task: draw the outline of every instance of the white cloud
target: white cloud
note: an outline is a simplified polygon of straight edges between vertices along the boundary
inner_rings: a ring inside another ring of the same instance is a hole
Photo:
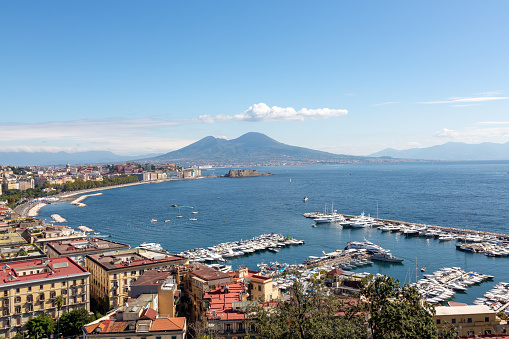
[[[0,150],[7,151],[27,151],[31,152],[42,151],[54,152],[59,151],[68,151],[72,152],[94,150],[110,150],[119,154],[133,155],[157,152],[168,152],[185,146],[194,141],[186,137],[178,137],[178,133],[173,133],[174,137],[167,136],[168,129],[179,124],[174,122],[160,119],[146,118],[133,119],[117,118],[108,119],[89,119],[68,121],[37,123],[10,123],[0,124],[0,142],[2,146]]]
[[[398,103],[396,102],[382,102],[384,103],[380,103],[372,105],[373,106],[375,107],[388,105]]]
[[[484,122],[477,122],[477,124],[486,125],[505,125],[509,124],[509,121],[486,121]]]
[[[444,104],[469,103],[474,103],[499,100],[504,100],[509,99],[509,97],[491,96],[482,96],[480,97],[456,97],[450,98],[447,100],[440,101],[418,102],[421,104]]]
[[[509,126],[504,128],[486,128],[470,129],[463,131],[453,130],[445,128],[435,133],[434,136],[440,138],[446,139],[450,141],[455,141],[471,143],[476,143],[489,141],[494,142],[506,142],[509,137]]]
[[[421,143],[417,142],[408,142],[407,145],[413,147],[421,147],[422,145]]]
[[[205,115],[200,116],[197,120],[204,123],[212,123],[220,121],[230,121],[228,120],[241,121],[257,122],[264,121],[291,121],[304,120],[307,118],[325,118],[345,115],[349,112],[344,109],[331,109],[327,108],[313,109],[304,108],[297,110],[291,107],[282,107],[274,106],[270,107],[264,103],[251,105],[248,109],[241,113],[236,115],[219,115],[215,116]]]

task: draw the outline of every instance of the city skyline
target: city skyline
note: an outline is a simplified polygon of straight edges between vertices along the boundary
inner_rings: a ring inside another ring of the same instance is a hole
[[[233,139],[252,131],[263,133],[282,143],[340,154],[368,155],[386,148],[404,149],[437,145],[450,141],[473,143],[509,141],[508,47],[504,42],[509,26],[505,17],[509,4],[503,1],[484,3],[472,1],[411,3],[398,1],[388,3],[300,2],[213,3],[209,2],[180,3],[155,1],[149,4],[127,1],[108,3],[82,3],[52,2],[2,3],[0,12],[3,49],[0,67],[3,80],[0,84],[0,151],[68,151],[106,150],[123,155],[163,153],[179,149],[207,136]]]

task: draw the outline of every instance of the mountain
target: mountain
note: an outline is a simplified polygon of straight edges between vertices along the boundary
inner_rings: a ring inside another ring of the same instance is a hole
[[[397,150],[390,148],[371,154],[370,157],[386,157],[412,159],[433,160],[448,160],[452,161],[471,160],[509,160],[509,142],[503,144],[491,143],[469,144],[457,142],[450,142],[445,144],[424,148],[415,148],[404,150]]]
[[[86,151],[73,153],[63,152],[0,152],[0,165],[21,166],[41,166],[64,165],[68,163],[72,165],[81,164],[94,164],[115,163],[124,162],[134,158],[148,157],[156,155],[152,154],[140,156],[120,156],[108,151]]]
[[[204,165],[208,164],[216,166],[228,165],[280,164],[325,163],[336,163],[357,161],[361,161],[367,158],[344,155],[341,155],[288,145],[279,142],[261,133],[251,132],[232,140],[226,140],[209,136],[183,148],[163,155],[142,160],[144,161],[159,163],[171,162],[186,166],[191,165]]]

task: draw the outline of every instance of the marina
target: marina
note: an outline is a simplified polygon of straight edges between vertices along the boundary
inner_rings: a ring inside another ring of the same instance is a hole
[[[279,252],[278,248],[282,248],[293,245],[299,245],[304,244],[304,240],[298,240],[278,234],[263,234],[248,240],[243,240],[232,242],[224,243],[206,248],[198,248],[178,253],[178,255],[186,257],[190,259],[190,262],[203,262],[226,261],[232,258],[239,257],[261,251],[266,251]]]
[[[509,281],[509,273],[506,268],[508,256],[494,257],[478,253],[457,250],[456,244],[464,244],[464,213],[468,211],[468,233],[474,235],[481,232],[503,234],[507,232],[506,221],[507,199],[503,198],[508,164],[419,164],[320,166],[294,166],[263,168],[276,175],[264,177],[229,181],[218,179],[167,182],[151,185],[139,185],[104,191],[102,196],[92,197],[88,208],[80,209],[66,203],[50,204],[41,209],[39,216],[48,219],[56,213],[66,217],[73,228],[84,224],[103,234],[112,234],[112,240],[136,246],[143,242],[156,242],[172,253],[250,238],[262,234],[276,233],[305,240],[305,246],[290,246],[278,248],[279,252],[267,250],[225,259],[234,269],[243,266],[257,270],[257,264],[276,262],[294,267],[301,265],[311,256],[320,257],[346,247],[348,242],[361,242],[365,239],[383,248],[390,249],[394,256],[405,260],[400,263],[376,261],[369,265],[352,267],[346,271],[391,275],[402,283],[409,282],[408,275],[415,270],[414,262],[417,257],[421,267],[427,267],[426,273],[418,270],[419,277],[442,267],[461,267],[465,270],[493,275],[495,279],[469,288],[467,292],[456,293],[452,301],[471,303],[501,281]],[[379,204],[379,219],[384,221],[401,220],[390,224],[398,231],[383,231],[384,225],[364,228],[343,227],[338,223],[312,225],[315,221],[301,217],[304,212],[323,210],[324,202],[334,202],[334,208],[345,216],[359,216],[364,209],[366,216],[376,217],[377,200]],[[461,241],[438,241],[438,232],[455,230]],[[190,221],[192,209],[169,207],[174,201],[183,206],[196,206],[198,221]],[[442,225],[417,232],[413,225]],[[474,184],[466,186],[462,182],[477,183],[483,181],[489,190]],[[467,245],[477,246],[484,243],[466,241]],[[327,265],[326,261],[314,264],[311,268]],[[310,198],[306,203],[301,202],[304,195]],[[151,199],[138,199],[144,195]],[[160,222],[150,223],[152,218]],[[335,258],[338,263],[344,258]]]

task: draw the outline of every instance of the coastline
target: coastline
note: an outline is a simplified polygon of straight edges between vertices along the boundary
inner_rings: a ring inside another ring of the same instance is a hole
[[[142,181],[131,183],[88,189],[69,192],[61,193],[51,197],[57,198],[61,201],[65,201],[78,200],[71,197],[79,195],[96,192],[112,189],[147,184],[152,184],[178,180],[191,180],[205,178],[203,177],[181,179],[175,178],[170,178],[152,181]],[[21,217],[34,217],[38,215],[40,210],[48,204],[39,202],[35,203],[33,202],[31,203],[30,202],[20,205],[15,208],[15,211],[19,213]],[[83,200],[87,197],[92,195],[87,195]]]

